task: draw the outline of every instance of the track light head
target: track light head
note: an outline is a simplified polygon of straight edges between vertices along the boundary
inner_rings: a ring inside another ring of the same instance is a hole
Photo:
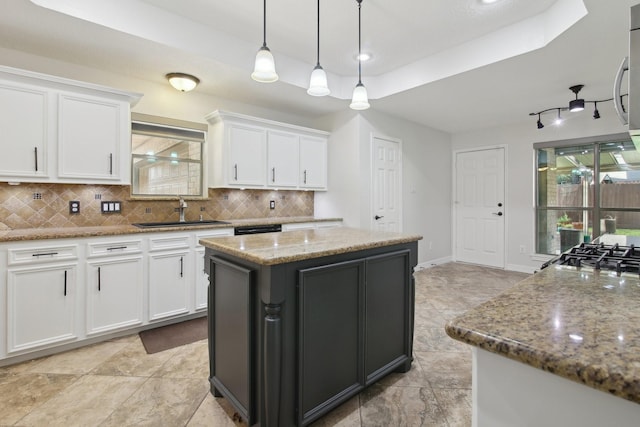
[[[542,122],[541,121],[541,113],[538,113],[537,128],[537,129],[541,129],[545,127],[544,126]]]
[[[574,112],[580,111],[584,110],[584,99],[578,99],[578,94],[580,91],[584,86],[585,85],[574,85],[569,88],[575,95],[576,99],[569,102],[569,111]]]
[[[594,102],[594,109],[593,118],[595,119],[599,119],[601,117],[599,112],[597,108],[597,102]]]

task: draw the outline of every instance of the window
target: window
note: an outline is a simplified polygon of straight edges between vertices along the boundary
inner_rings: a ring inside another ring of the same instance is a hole
[[[611,136],[534,144],[537,170],[536,189],[536,249],[539,254],[558,254],[582,242],[590,240],[605,233],[640,236],[640,152],[627,134],[616,134]]]
[[[132,123],[132,196],[148,197],[161,196],[179,196],[204,197],[203,190],[203,148],[206,137],[206,126],[194,123],[171,121],[164,119],[138,115]]]

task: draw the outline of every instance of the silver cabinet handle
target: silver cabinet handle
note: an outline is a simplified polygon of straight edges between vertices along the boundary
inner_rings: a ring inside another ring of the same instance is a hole
[[[64,296],[67,296],[67,270],[65,270],[64,273]]]
[[[97,271],[98,273],[98,290],[100,293],[101,289],[101,267],[98,267]]]
[[[38,146],[34,147],[35,166],[35,170],[37,173],[38,169]]]
[[[113,153],[110,153],[109,158],[109,169],[110,175],[113,175]]]
[[[275,167],[273,167],[272,170],[272,182],[275,182]]]
[[[307,182],[307,170],[304,170],[303,174],[304,178],[303,179],[303,183],[306,184]]]
[[[127,249],[127,246],[119,246],[117,247],[110,247],[106,248],[107,251],[116,250]]]
[[[234,180],[238,181],[238,165],[236,164],[234,164]]]

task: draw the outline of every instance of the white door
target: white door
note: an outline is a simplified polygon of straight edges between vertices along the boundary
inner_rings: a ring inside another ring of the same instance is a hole
[[[456,239],[456,257],[457,261],[504,268],[504,227],[505,223],[504,188],[504,148],[491,149],[456,153],[455,166],[456,180],[455,199],[456,227],[455,231]]]
[[[373,136],[372,143],[372,202],[371,229],[386,231],[402,231],[401,219],[402,215],[401,203],[402,173],[402,168],[400,142]]]

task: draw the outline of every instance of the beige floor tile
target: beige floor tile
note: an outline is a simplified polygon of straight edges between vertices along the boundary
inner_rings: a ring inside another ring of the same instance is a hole
[[[29,373],[0,373],[0,425],[11,425],[19,420],[63,391],[76,381],[79,377],[75,375],[69,375]]]
[[[450,426],[468,427],[472,425],[472,405],[471,390],[465,389],[441,389],[433,388],[437,400],[444,413],[447,420]]]
[[[210,393],[208,393],[187,425],[187,427],[231,427],[238,426],[247,427],[246,422],[234,420],[234,415],[235,411],[225,398],[216,398]]]
[[[123,349],[128,345],[126,342],[104,342],[42,358],[36,361],[29,367],[28,372],[52,373],[65,374],[87,374],[98,366]]]
[[[143,426],[185,426],[198,408],[208,392],[208,383],[207,379],[171,378],[148,378],[144,383],[131,397],[118,407],[101,425],[102,427]]]
[[[93,374],[100,375],[125,376],[131,376],[150,377],[161,368],[163,364],[180,351],[179,347],[148,355],[140,339],[136,339],[129,342],[127,346],[90,372]]]
[[[44,404],[34,410],[20,421],[18,425],[23,426],[56,426],[73,427],[96,426],[106,419],[117,408],[124,402],[138,389],[142,386],[146,379],[129,377],[112,377],[88,375],[83,377]]]
[[[206,340],[205,340],[179,347],[177,352],[171,357],[155,372],[154,377],[173,378],[179,378],[208,379],[209,373],[208,344]]]
[[[312,427],[357,427],[361,426],[360,406],[359,401],[359,396],[355,396],[332,411],[311,424]]]
[[[470,350],[466,352],[420,352],[416,351],[416,356],[425,374],[425,377],[433,389],[440,388],[456,388],[471,389],[472,381],[472,365],[471,354]]]
[[[360,395],[362,426],[446,426],[447,422],[430,387],[417,388],[413,387],[386,387],[376,384],[363,391]]]

